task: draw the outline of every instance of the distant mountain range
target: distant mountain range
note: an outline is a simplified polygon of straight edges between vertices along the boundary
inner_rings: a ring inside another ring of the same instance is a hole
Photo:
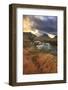
[[[33,39],[33,40],[38,41],[51,41],[56,42],[57,40],[57,36],[53,37],[55,38],[51,38],[46,34],[44,33],[43,35],[38,37],[34,34],[33,34],[30,32],[23,32],[24,42],[25,40],[29,40],[29,41]]]

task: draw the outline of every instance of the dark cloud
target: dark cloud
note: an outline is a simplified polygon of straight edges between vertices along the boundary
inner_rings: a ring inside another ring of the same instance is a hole
[[[25,16],[29,17],[32,23],[31,25],[32,29],[37,29],[41,31],[47,32],[48,33],[57,34],[57,16],[41,16],[37,15],[39,16],[31,15],[27,15]]]

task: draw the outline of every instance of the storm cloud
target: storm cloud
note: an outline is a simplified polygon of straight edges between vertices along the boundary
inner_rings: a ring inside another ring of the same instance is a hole
[[[31,26],[32,30],[38,29],[39,31],[48,33],[55,34],[56,36],[57,32],[57,16],[47,16],[33,15],[26,15],[24,16],[29,18],[31,22]]]

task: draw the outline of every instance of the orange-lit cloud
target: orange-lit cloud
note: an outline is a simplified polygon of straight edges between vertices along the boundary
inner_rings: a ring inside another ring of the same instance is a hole
[[[24,23],[23,26],[23,30],[24,28],[23,32],[31,32],[31,22],[29,17],[28,16],[24,16],[23,20],[24,18],[23,23]]]
[[[31,28],[32,22],[28,16],[24,16],[23,20],[24,18],[23,23],[24,23],[23,26],[23,32],[27,32],[25,33],[30,32],[35,35],[38,36],[42,35],[42,33],[40,33],[38,29],[33,29]]]

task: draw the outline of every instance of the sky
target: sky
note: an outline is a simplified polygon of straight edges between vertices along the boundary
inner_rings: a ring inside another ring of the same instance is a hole
[[[57,16],[47,16],[33,15],[25,15],[23,16],[24,20],[24,31],[29,32],[34,31],[41,34],[43,32],[44,33],[48,33],[52,34],[57,35]]]

